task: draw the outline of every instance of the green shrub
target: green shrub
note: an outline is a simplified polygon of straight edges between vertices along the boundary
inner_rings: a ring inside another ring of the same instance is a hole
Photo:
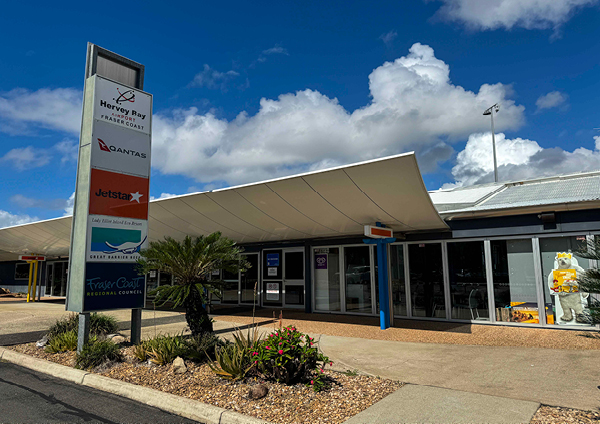
[[[225,345],[216,335],[209,333],[204,333],[200,335],[193,336],[185,340],[188,346],[188,350],[186,353],[186,359],[188,359],[199,362],[203,362],[207,360],[213,360],[216,358],[215,354],[216,348]]]
[[[215,349],[215,363],[208,363],[212,371],[221,378],[232,380],[244,379],[249,372],[256,368],[253,359],[252,353],[258,349],[260,344],[260,338],[256,327],[248,330],[246,334],[239,330],[233,334],[234,342],[223,346],[217,346]]]
[[[190,350],[188,343],[182,335],[172,336],[159,335],[157,337],[143,341],[134,350],[134,354],[138,360],[143,362],[149,359],[152,362],[158,365],[165,365],[170,363],[178,356],[185,358]]]
[[[216,347],[215,352],[216,362],[208,364],[212,371],[218,376],[224,379],[231,380],[240,380],[245,378],[247,373],[252,367],[247,351],[235,343],[231,343],[224,346]]]
[[[75,332],[77,335],[78,327],[78,315],[74,313],[64,318],[57,320],[48,330],[47,334],[50,340],[59,335],[64,334],[70,332]]]
[[[186,337],[182,335],[170,336],[160,335],[152,339],[145,340],[135,347],[133,353],[136,358],[141,362],[149,360],[158,365],[165,365],[173,361],[178,356],[188,360],[199,362],[203,362],[207,360],[214,360],[216,348],[226,344],[213,334],[205,333],[196,336]]]
[[[114,316],[101,314],[97,313],[90,314],[90,334],[95,335],[101,336],[105,336],[109,334],[113,334],[118,332],[118,321]]]
[[[48,343],[45,348],[45,351],[49,353],[58,353],[68,351],[75,351],[77,348],[77,332],[72,330],[67,332],[59,333],[56,335],[49,339]]]
[[[123,356],[118,345],[108,340],[104,340],[102,341],[98,341],[86,344],[83,348],[81,352],[77,354],[76,363],[76,368],[83,369],[90,369],[110,361],[117,361],[119,362],[123,360]]]
[[[325,386],[325,379],[323,373],[325,366],[329,363],[329,358],[320,353],[315,345],[314,339],[298,331],[291,325],[271,333],[252,354],[256,366],[266,379],[289,385],[293,384],[302,383],[312,386],[315,391],[321,391]]]
[[[137,360],[141,362],[146,362],[148,358],[148,352],[147,352],[143,342],[139,344],[134,346],[133,353]]]
[[[104,336],[118,331],[117,319],[113,316],[96,313],[92,313],[90,316],[90,335]],[[74,313],[66,317],[58,320],[51,326],[47,333],[50,340],[58,335],[73,331],[77,334],[79,323],[79,315]]]

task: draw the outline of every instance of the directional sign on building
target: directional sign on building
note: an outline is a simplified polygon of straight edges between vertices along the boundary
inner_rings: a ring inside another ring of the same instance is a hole
[[[143,66],[93,45],[89,45],[81,132],[70,257],[67,309],[80,313],[110,309],[141,309],[145,302],[145,278],[137,273],[136,262],[148,242],[148,223],[149,183],[151,156],[152,96],[142,91]],[[99,52],[96,57],[89,52]]]

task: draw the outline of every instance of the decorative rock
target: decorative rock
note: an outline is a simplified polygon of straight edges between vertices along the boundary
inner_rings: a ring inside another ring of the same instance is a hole
[[[49,338],[47,334],[46,334],[41,339],[36,342],[36,346],[39,348],[44,348],[47,344],[49,340]]]
[[[187,371],[187,367],[185,365],[184,360],[180,357],[176,357],[172,364],[173,370],[175,374],[182,374],[186,372]]]
[[[248,395],[251,399],[256,400],[260,399],[264,397],[268,394],[268,389],[269,388],[264,385],[260,384],[261,385],[254,386],[249,389],[249,391]]]
[[[113,343],[118,344],[126,342],[128,340],[124,337],[119,335],[116,335],[110,339]]]

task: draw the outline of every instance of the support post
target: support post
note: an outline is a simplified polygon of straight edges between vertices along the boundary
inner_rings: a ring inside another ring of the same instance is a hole
[[[142,316],[142,309],[132,309],[131,320],[131,333],[130,340],[132,344],[137,345],[141,342],[141,334],[142,322],[141,324]]]
[[[32,281],[33,265],[33,261],[27,261],[27,262],[29,265],[29,277],[28,286],[27,299],[27,303],[30,302],[31,295]]]
[[[380,329],[385,330],[391,326],[391,322],[389,288],[389,282],[387,268],[388,259],[387,250],[387,244],[395,242],[397,238],[380,238],[378,239],[363,239],[364,244],[372,244],[377,246],[378,285],[379,289]]]
[[[77,348],[77,352],[80,353],[85,345],[89,341],[90,319],[90,313],[79,313],[78,336]]]
[[[37,276],[38,278],[38,261],[34,259],[33,264],[34,271],[33,274],[33,278],[32,297],[32,301],[35,302],[36,300]]]
[[[380,321],[380,329],[386,329],[390,327],[389,293],[387,273],[387,243],[385,243],[384,239],[377,239],[377,246],[378,273],[379,297]]]

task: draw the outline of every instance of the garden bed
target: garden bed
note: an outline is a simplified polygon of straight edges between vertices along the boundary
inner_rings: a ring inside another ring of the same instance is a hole
[[[211,371],[208,365],[186,361],[187,373],[178,375],[174,373],[171,365],[159,366],[139,363],[134,357],[132,348],[123,349],[125,361],[108,367],[101,367],[95,370],[98,374],[196,400],[276,423],[341,423],[372,405],[401,387],[403,383],[371,376],[346,374],[332,371],[325,371],[325,375],[333,381],[330,388],[320,392],[314,392],[312,388],[301,384],[290,386],[251,379],[244,383],[223,381]],[[68,366],[75,366],[75,352],[50,354],[32,344],[11,346],[16,351]],[[251,400],[248,396],[249,387],[260,383],[265,384],[269,389],[268,396],[258,400]]]

